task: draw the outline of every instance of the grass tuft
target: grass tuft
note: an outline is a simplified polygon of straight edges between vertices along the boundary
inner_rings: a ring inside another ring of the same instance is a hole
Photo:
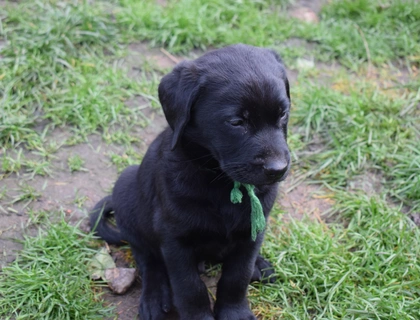
[[[396,92],[395,96],[389,91],[383,91],[367,82],[359,81],[356,85],[346,81],[345,90],[323,86],[313,82],[304,82],[295,92],[297,108],[292,115],[294,124],[299,127],[298,131],[308,145],[318,145],[316,151],[308,153],[306,149],[301,154],[302,166],[308,168],[307,175],[318,181],[340,188],[348,187],[350,181],[356,176],[370,170],[380,170],[385,173],[391,187],[389,192],[412,206],[411,210],[419,209],[418,179],[414,172],[420,170],[418,158],[419,151],[414,142],[419,132],[420,115],[416,109],[408,106],[419,104],[419,94]]]
[[[5,16],[2,20],[2,36],[7,42],[1,52],[0,67],[0,93],[2,107],[0,111],[0,141],[1,145],[41,144],[44,128],[67,125],[74,128],[74,134],[85,136],[99,129],[103,129],[116,122],[122,125],[129,119],[133,123],[137,118],[142,120],[141,111],[127,107],[124,102],[135,93],[139,94],[143,92],[142,87],[148,88],[152,85],[129,78],[125,69],[118,63],[110,64],[110,58],[115,59],[123,54],[120,48],[118,30],[111,16],[110,4],[103,2],[91,4],[85,1],[53,2],[39,1],[24,1],[15,6],[6,7]]]
[[[82,158],[77,154],[74,155],[70,156],[67,161],[68,166],[71,172],[86,170],[83,167],[85,160]]]
[[[180,52],[185,52],[194,48],[205,49],[212,46],[220,46],[239,42],[263,46],[273,45],[288,38],[293,28],[293,22],[283,17],[282,13],[285,6],[290,1],[268,1],[260,0],[256,1],[222,0],[200,1],[185,0],[177,1],[169,0],[164,6],[156,5],[156,1],[150,0],[140,2],[131,0],[120,0],[122,9],[117,13],[117,20],[123,27],[131,33],[133,37],[151,41],[152,45],[167,46],[171,51]]]
[[[93,285],[86,267],[91,258],[95,254],[95,250],[89,248],[92,237],[81,232],[77,227],[71,226],[63,220],[55,224],[43,220],[45,231],[41,230],[36,238],[25,238],[23,243],[24,247],[17,259],[11,265],[4,267],[0,274],[0,316],[4,319],[87,319],[102,319],[107,316],[111,316],[111,308],[103,306],[97,293],[91,289]],[[35,221],[39,218],[36,216]]]
[[[393,0],[384,2],[379,0],[334,0],[323,7],[321,14],[321,23],[315,28],[308,27],[302,35],[309,40],[318,42],[320,51],[324,53],[324,59],[338,59],[347,66],[351,68],[355,65],[368,61],[372,63],[381,64],[385,62],[402,58],[406,59],[412,63],[418,64],[420,51],[420,7],[416,0]]]
[[[328,225],[315,221],[292,221],[288,223],[281,222],[279,215],[268,233],[264,248],[264,252],[276,266],[277,280],[273,285],[255,286],[250,293],[253,308],[265,319],[407,319],[415,320],[420,312],[420,269],[418,260],[420,247],[420,231],[407,217],[378,197],[371,197],[361,194],[350,194],[346,192],[338,192],[335,196],[336,209],[348,222],[348,227],[332,224]]]

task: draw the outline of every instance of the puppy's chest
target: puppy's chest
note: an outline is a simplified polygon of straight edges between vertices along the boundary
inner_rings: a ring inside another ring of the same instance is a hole
[[[209,233],[202,233],[191,239],[194,247],[194,250],[197,260],[203,261],[214,262],[218,263],[223,261],[236,247],[240,238],[236,238],[234,234],[227,238],[222,236]]]
[[[217,190],[210,190],[205,196],[197,197],[195,201],[188,201],[189,210],[185,212],[192,212],[194,222],[184,232],[185,240],[188,244],[193,246],[198,259],[207,261],[220,262],[235,249],[240,242],[248,241],[251,237],[251,204],[248,196],[244,195],[241,203],[233,204],[230,199],[230,194],[231,188],[227,189],[221,188]]]
[[[218,235],[226,239],[233,235],[244,234],[250,234],[251,222],[251,205],[249,197],[246,193],[243,195],[241,203],[232,203],[230,198],[231,188],[221,188],[218,190],[210,190],[205,196],[197,197],[197,201],[190,201],[188,204],[194,206],[193,212],[197,213],[197,218],[195,226],[199,229],[203,229]],[[261,198],[261,203],[264,208],[264,195]]]
[[[236,204],[231,203],[231,202],[220,204],[217,209],[216,213],[216,217],[217,222],[223,222],[223,231],[226,232],[226,235],[229,236],[233,233],[243,232],[250,229],[251,219],[251,207],[249,199],[243,199],[242,203]],[[219,226],[222,225],[218,223]]]
[[[197,230],[193,241],[196,253],[201,260],[218,262],[223,261],[226,256],[235,249],[238,243],[249,240],[251,236],[251,209],[249,204],[245,200],[244,203],[235,205],[231,203],[227,203],[216,205],[211,209],[207,216],[209,218],[206,222],[205,229]]]
[[[206,227],[208,230],[221,235],[226,238],[230,236],[234,233],[244,231],[250,227],[251,206],[248,198],[245,196],[241,203],[233,204],[230,199],[230,191],[218,195],[216,192],[210,193],[212,197],[206,197],[206,201],[196,201],[197,206],[195,211],[202,211],[202,220],[199,224]]]

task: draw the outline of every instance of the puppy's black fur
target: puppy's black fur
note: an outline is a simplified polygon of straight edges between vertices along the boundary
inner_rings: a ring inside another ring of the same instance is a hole
[[[256,319],[249,308],[246,297],[248,283],[273,272],[270,264],[258,254],[264,234],[259,234],[255,242],[251,240],[250,201],[243,188],[244,198],[242,204],[231,204],[230,195],[234,181],[255,185],[266,219],[275,201],[279,182],[286,177],[291,162],[286,141],[288,117],[290,105],[289,85],[283,65],[278,56],[270,50],[243,45],[234,45],[208,53],[193,61],[180,62],[160,83],[159,96],[169,127],[160,134],[150,146],[140,166],[131,166],[125,170],[115,184],[112,195],[104,198],[96,205],[91,216],[91,225],[96,227],[97,234],[110,243],[119,244],[126,242],[130,243],[143,284],[139,310],[141,320],[164,319],[166,313],[175,305],[182,320],[225,320]],[[205,285],[200,279],[197,265],[202,261],[222,262],[222,275],[217,288],[217,300],[212,313]],[[115,212],[118,230],[112,228],[106,220],[111,211]]]

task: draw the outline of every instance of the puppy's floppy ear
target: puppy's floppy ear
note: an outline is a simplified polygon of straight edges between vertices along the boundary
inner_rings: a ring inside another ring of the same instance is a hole
[[[198,76],[193,62],[189,61],[183,61],[177,65],[172,72],[163,77],[158,89],[159,97],[166,119],[173,131],[173,137],[171,145],[171,150],[175,149],[190,118],[190,113],[192,108],[198,97],[199,93]]]
[[[290,102],[290,87],[288,79],[286,73],[283,61],[278,54],[274,50],[270,50],[272,54],[273,54],[275,58],[281,65],[283,70],[282,77],[285,83],[286,90],[287,96]]]
[[[287,96],[289,100],[290,101],[291,101],[290,94],[290,88],[288,79],[286,75],[285,76],[285,83]]]

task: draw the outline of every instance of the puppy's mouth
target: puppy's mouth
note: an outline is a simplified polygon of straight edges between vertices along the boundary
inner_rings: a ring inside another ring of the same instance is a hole
[[[248,164],[249,165],[222,165],[221,168],[232,180],[237,181],[241,183],[250,184],[257,186],[272,185],[280,182],[286,179],[290,170],[290,165],[288,164],[280,170],[278,168],[274,169],[265,169],[261,166],[256,166]]]

